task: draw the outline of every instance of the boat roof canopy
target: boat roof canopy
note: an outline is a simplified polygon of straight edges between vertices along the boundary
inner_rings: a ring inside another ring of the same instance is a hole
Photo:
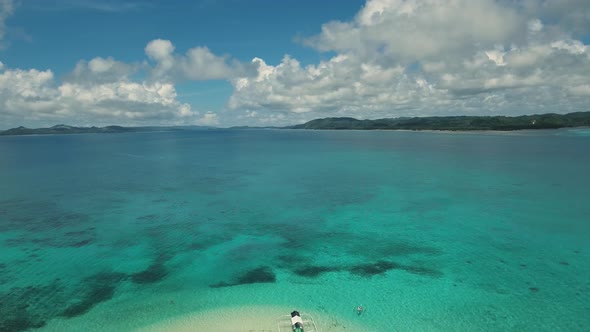
[[[295,316],[291,318],[291,322],[293,326],[294,325],[297,323],[303,324],[303,321],[301,317],[299,316]]]

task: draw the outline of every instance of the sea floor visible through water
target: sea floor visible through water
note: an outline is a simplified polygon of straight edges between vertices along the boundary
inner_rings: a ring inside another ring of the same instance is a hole
[[[312,315],[323,331],[590,331],[590,204],[590,136],[587,129],[507,133],[449,133],[376,131],[214,130],[146,133],[0,137],[0,331],[83,331],[276,331],[276,319],[295,310]],[[355,309],[359,304],[366,308],[360,316]]]

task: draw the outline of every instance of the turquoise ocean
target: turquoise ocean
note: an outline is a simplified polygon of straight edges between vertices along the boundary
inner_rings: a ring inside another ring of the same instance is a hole
[[[146,133],[0,137],[0,331],[116,331],[141,330],[170,320],[205,312],[269,307],[313,313],[321,331],[590,331],[590,129],[573,129],[500,133],[486,132],[464,133],[379,131],[217,130]],[[360,316],[354,311],[359,304],[366,309]],[[218,314],[219,322],[232,316]]]

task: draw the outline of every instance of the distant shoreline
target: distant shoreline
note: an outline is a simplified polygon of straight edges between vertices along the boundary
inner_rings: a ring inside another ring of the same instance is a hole
[[[504,131],[549,129],[584,127],[590,127],[590,112],[578,112],[566,114],[557,114],[553,113],[510,117],[504,116],[457,116],[435,117],[389,118],[370,120],[361,120],[345,117],[317,119],[303,124],[287,127],[291,129],[325,129],[340,130],[344,129],[361,130],[398,130],[421,131],[427,130],[436,131]]]
[[[216,129],[211,127],[191,126],[169,126],[171,127],[159,126],[131,127],[116,126],[96,127],[79,127],[64,125],[58,125],[46,128],[35,128],[35,129],[23,127],[14,128],[3,131],[0,131],[0,136],[30,136],[53,135],[91,134],[102,134],[125,133],[148,132],[166,132],[192,130],[197,130]]]
[[[46,128],[38,128],[34,129],[21,127],[0,131],[0,136],[44,135],[67,134],[149,132],[219,129],[236,130],[268,129],[321,130],[379,130],[447,132],[505,132],[525,130],[542,130],[568,128],[579,128],[590,127],[590,112],[576,112],[565,114],[556,114],[552,113],[509,117],[505,116],[455,116],[433,117],[389,118],[370,120],[360,120],[348,117],[326,118],[312,120],[303,124],[281,127],[253,127],[243,126],[224,128],[193,126],[156,126],[134,127],[113,126],[99,127],[79,127],[64,125],[58,125]]]

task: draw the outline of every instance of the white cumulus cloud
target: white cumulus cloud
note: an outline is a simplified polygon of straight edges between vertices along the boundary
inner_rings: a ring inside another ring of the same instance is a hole
[[[191,105],[178,101],[174,85],[166,82],[133,82],[123,76],[116,80],[86,82],[68,81],[57,83],[51,70],[41,71],[37,70],[5,69],[0,74],[0,118],[3,123],[11,123],[24,122],[42,125],[54,124],[58,122],[67,122],[71,124],[126,124],[130,125],[153,124],[194,124],[200,121],[199,113],[191,110]],[[114,61],[97,58],[75,68],[84,67],[84,71],[95,72],[104,74],[112,70]]]
[[[563,113],[586,110],[590,83],[590,48],[575,34],[584,26],[581,19],[575,25],[562,23],[570,17],[570,11],[579,1],[564,1],[558,7],[534,0],[520,2],[488,0],[369,0],[351,21],[335,21],[324,24],[321,33],[305,40],[305,44],[323,52],[335,53],[330,59],[304,66],[288,55],[279,64],[269,64],[259,57],[251,61],[258,66],[258,76],[233,78],[234,92],[227,105],[242,122],[286,124],[327,116],[350,116],[361,118],[463,114],[527,114],[545,112]],[[548,7],[559,10],[548,20]],[[583,4],[579,9],[586,14],[588,5]]]
[[[323,25],[321,35],[307,39],[307,44],[322,51],[350,52],[356,54],[364,60],[393,61],[405,63],[429,59],[438,59],[450,56],[456,56],[478,47],[487,47],[520,37],[526,22],[520,21],[516,10],[510,7],[498,5],[497,1],[485,0],[370,0],[351,22],[331,22]]]
[[[138,70],[139,65],[129,64],[117,61],[110,57],[107,58],[97,57],[88,61],[82,60],[77,63],[73,71],[66,77],[66,81],[71,82],[75,82],[81,84],[89,84],[113,82],[124,80],[128,80],[130,76]]]
[[[248,64],[243,64],[238,61],[230,59],[229,56],[218,56],[213,53],[206,47],[197,47],[189,49],[184,55],[174,54],[175,47],[170,40],[157,39],[149,42],[145,48],[146,56],[156,64],[151,73],[157,79],[164,79],[173,81],[184,80],[209,80],[228,79],[240,75],[249,75],[255,73],[255,68]]]
[[[135,125],[152,124],[192,124],[215,125],[220,123],[216,113],[208,112],[203,114],[193,109],[190,104],[180,101],[177,96],[175,84],[179,80],[227,79],[235,75],[248,76],[248,67],[254,74],[257,69],[250,64],[244,65],[227,57],[218,57],[204,47],[197,47],[189,50],[182,56],[174,54],[175,48],[171,41],[158,39],[149,42],[145,48],[146,55],[152,64],[144,62],[128,63],[118,61],[111,57],[98,57],[88,60],[80,60],[69,74],[59,81],[51,70],[23,69],[6,68],[0,61],[0,122],[5,126],[26,124],[34,126],[49,125],[59,122],[96,125],[113,124]],[[142,80],[137,77],[147,78]]]

